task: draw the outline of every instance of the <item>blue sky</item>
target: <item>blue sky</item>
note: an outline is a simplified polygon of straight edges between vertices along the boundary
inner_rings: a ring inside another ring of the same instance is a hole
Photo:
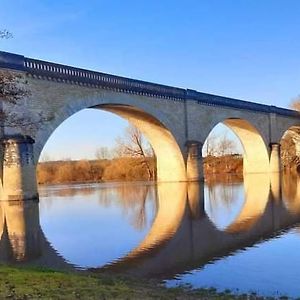
[[[165,84],[194,89],[201,91],[285,107],[300,94],[300,0],[210,0],[184,1],[168,0],[136,1],[126,0],[97,1],[15,0],[1,0],[0,28],[8,28],[14,35],[13,39],[0,41],[0,49],[42,59]],[[67,157],[81,139],[86,141],[87,148],[78,150],[77,157],[87,156],[93,152],[93,145],[111,145],[116,135],[121,135],[125,123],[108,113],[94,112],[83,112],[66,121],[52,136],[45,151],[50,151],[49,155]],[[109,137],[103,129],[108,126],[115,129]],[[85,125],[78,128],[78,120]],[[76,141],[72,131],[76,129]],[[97,128],[87,132],[86,128]],[[55,147],[61,143],[66,147]]]

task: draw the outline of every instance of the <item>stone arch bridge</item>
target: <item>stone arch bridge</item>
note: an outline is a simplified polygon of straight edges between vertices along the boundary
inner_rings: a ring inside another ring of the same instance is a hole
[[[203,93],[188,89],[179,88],[141,81],[34,59],[6,52],[0,52],[0,71],[20,75],[20,84],[25,84],[28,93],[22,105],[13,105],[4,101],[1,102],[1,109],[21,120],[26,116],[27,122],[11,126],[4,117],[1,121],[2,156],[1,163],[1,200],[31,199],[37,197],[35,171],[39,156],[45,144],[52,133],[64,120],[83,109],[89,108],[107,110],[126,119],[141,130],[150,142],[157,156],[157,173],[158,181],[197,181],[202,179],[202,146],[211,130],[220,122],[228,126],[239,138],[244,148],[244,173],[280,172],[280,159],[279,150],[281,137],[290,127],[300,125],[299,113],[291,110]]]

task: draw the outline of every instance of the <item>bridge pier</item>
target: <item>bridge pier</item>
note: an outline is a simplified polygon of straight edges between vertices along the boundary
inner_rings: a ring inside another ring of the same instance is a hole
[[[202,148],[203,144],[201,142],[197,141],[187,141],[186,145],[187,147],[187,180],[190,181],[202,181],[204,177],[203,176],[203,167]]]
[[[205,216],[204,195],[204,183],[191,182],[187,184],[187,196],[188,204],[191,214],[191,218],[194,219],[199,219],[204,216]]]
[[[0,196],[0,200],[16,200],[21,201],[26,200],[37,199],[38,197],[35,166],[33,156],[33,145],[34,141],[30,136],[15,135],[13,136],[7,136],[2,139],[3,166],[2,167],[2,183]]]
[[[280,149],[280,144],[278,143],[271,143],[270,146],[271,150],[270,155],[270,172],[273,173],[280,172],[281,170],[281,166]]]

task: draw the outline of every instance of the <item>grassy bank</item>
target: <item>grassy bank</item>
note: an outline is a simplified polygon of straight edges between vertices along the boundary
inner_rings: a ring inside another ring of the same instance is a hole
[[[228,291],[222,293],[218,293],[213,289],[202,289],[192,290],[186,287],[171,288],[167,289],[154,283],[144,282],[138,282],[130,279],[126,279],[119,277],[113,277],[101,275],[69,273],[59,272],[48,270],[0,266],[0,299],[260,299],[255,294],[235,296]]]

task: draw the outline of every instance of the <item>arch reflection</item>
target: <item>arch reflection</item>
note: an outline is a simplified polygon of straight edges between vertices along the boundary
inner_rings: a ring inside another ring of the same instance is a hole
[[[192,206],[188,195],[180,204],[179,197],[177,204],[172,206],[172,212],[177,209],[177,216],[182,219],[172,218],[167,213],[164,218],[155,219],[155,227],[157,228],[166,223],[168,218],[173,225],[168,235],[164,230],[164,235],[169,237],[165,239],[158,239],[161,234],[159,230],[152,231],[139,246],[125,257],[98,270],[99,271],[124,272],[132,275],[168,279],[187,271],[202,267],[208,263],[220,258],[230,255],[237,251],[256,244],[282,234],[282,230],[287,229],[296,224],[300,221],[300,212],[296,214],[287,210],[284,201],[274,196],[274,185],[271,178],[265,174],[261,175],[255,174],[255,176],[245,178],[244,187],[245,187],[244,204],[239,214],[232,224],[222,231],[216,227],[206,213],[201,213],[202,193],[191,193],[195,195],[199,195],[197,201],[194,197]],[[160,193],[161,197],[166,195],[166,202],[171,204],[169,194]],[[144,247],[148,240],[157,242],[149,243],[150,247]],[[186,190],[189,196],[189,187],[180,186]],[[198,191],[204,188],[203,184],[198,186]],[[160,203],[165,199],[160,198]],[[173,230],[177,227],[176,233]],[[195,190],[195,185],[191,190]],[[230,201],[235,199],[226,199]],[[157,235],[157,239],[153,235]]]
[[[39,212],[39,205],[37,200],[32,200],[30,201],[0,201],[1,222],[0,225],[0,259],[1,263],[20,264],[26,264],[63,269],[69,269],[74,267],[65,261],[55,250],[46,239],[40,227]]]
[[[154,277],[163,279],[172,278],[178,274],[201,267],[217,259],[230,255],[239,250],[281,234],[283,230],[295,225],[300,221],[300,182],[297,176],[282,177],[282,186],[274,184],[280,182],[281,178],[275,179],[265,175],[245,176],[244,183],[243,204],[233,221],[223,230],[218,229],[204,208],[204,201],[215,201],[216,198],[204,199],[204,185],[197,183],[162,183],[157,185],[155,191],[141,186],[135,192],[131,189],[128,196],[131,200],[125,201],[128,193],[121,187],[117,193],[121,193],[123,199],[118,205],[130,212],[130,219],[140,224],[144,217],[142,210],[144,200],[149,192],[157,195],[155,206],[156,214],[149,232],[141,242],[125,256],[100,268],[92,269],[101,272],[120,272],[137,276]],[[30,201],[26,202],[0,202],[0,228],[1,232],[0,249],[0,262],[27,263],[57,268],[72,268],[73,266],[67,263],[61,255],[55,251],[44,235],[39,222],[39,208],[37,202]],[[237,194],[229,192],[225,201],[234,204]],[[98,204],[102,206],[109,205],[105,196]]]
[[[254,226],[259,219],[263,214],[266,208],[269,199],[270,185],[270,178],[264,174],[249,174],[244,176],[244,188],[245,192],[244,199],[244,203],[242,208],[239,214],[232,224],[229,225],[226,229],[227,232],[232,233],[248,230],[253,226]]]

